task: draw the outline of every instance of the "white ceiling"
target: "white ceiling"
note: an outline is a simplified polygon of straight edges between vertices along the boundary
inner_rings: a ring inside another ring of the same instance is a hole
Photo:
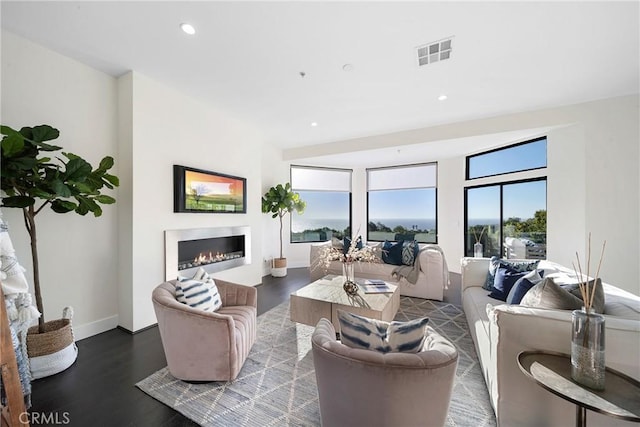
[[[2,28],[31,40],[117,77],[131,69],[180,90],[252,124],[262,132],[266,141],[285,149],[523,111],[576,103],[638,92],[640,71],[639,2],[368,2],[185,2],[146,1],[138,2],[1,2]],[[451,36],[453,36],[451,59],[418,68],[415,47]],[[189,37],[179,29],[180,22],[192,23],[198,32]],[[437,101],[439,94],[449,95],[447,101]],[[392,151],[382,149],[381,156],[386,159]],[[344,64],[352,64],[352,71],[343,71]],[[468,141],[448,146],[467,147]]]

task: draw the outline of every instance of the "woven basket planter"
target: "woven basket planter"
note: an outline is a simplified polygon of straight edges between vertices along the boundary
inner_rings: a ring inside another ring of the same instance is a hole
[[[30,358],[48,355],[61,351],[70,345],[74,342],[71,323],[71,319],[62,318],[44,323],[45,332],[38,334],[38,326],[34,326],[29,329],[27,335],[27,353]]]

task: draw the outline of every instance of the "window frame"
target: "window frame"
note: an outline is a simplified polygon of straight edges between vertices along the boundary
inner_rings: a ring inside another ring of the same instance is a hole
[[[479,179],[483,179],[505,175],[530,171],[545,169],[548,167],[548,161],[545,162],[545,166],[533,168],[522,169],[494,174],[481,176],[470,178],[470,159],[500,151],[505,151],[517,147],[537,142],[543,140],[547,140],[547,149],[548,147],[548,136],[543,136],[497,148],[466,156],[465,159],[465,181],[471,181]],[[544,160],[548,160],[548,156],[547,158]]]
[[[388,166],[368,168],[365,169],[366,177],[365,183],[366,187],[366,237],[367,241],[376,242],[382,242],[382,240],[378,240],[370,239],[369,234],[369,229],[368,225],[370,221],[369,184],[369,171],[394,169],[399,168],[406,168],[420,166],[435,165],[435,187],[416,187],[419,189],[428,189],[433,188],[435,192],[434,208],[435,212],[435,221],[434,225],[435,229],[435,242],[418,242],[424,244],[438,244],[438,168],[439,166],[437,161],[432,161],[430,162],[425,162]],[[400,189],[394,189],[392,190],[382,190],[385,191],[402,190]]]
[[[464,187],[464,197],[463,240],[463,257],[469,257],[474,255],[467,255],[467,242],[469,226],[468,223],[468,190],[489,187],[499,187],[500,203],[499,201],[500,217],[499,225],[500,233],[500,241],[499,258],[504,258],[504,236],[502,236],[504,224],[504,200],[503,187],[507,185],[518,184],[541,181],[545,181],[545,186],[548,190],[548,179],[546,175],[542,176],[523,179],[504,181],[500,181]],[[548,191],[545,191],[545,209],[548,214]],[[473,248],[471,248],[471,253],[473,253]]]
[[[297,165],[291,164],[289,168],[290,176],[289,181],[292,187],[292,191],[297,192],[303,191],[304,192],[319,192],[342,193],[346,193],[346,191],[324,190],[318,190],[298,189],[294,187],[293,183],[292,168],[332,171],[349,172],[350,178],[348,196],[348,229],[352,231],[352,203],[353,181],[353,169],[303,165]],[[319,243],[329,241],[327,240],[315,240],[293,241],[292,230],[293,215],[289,214],[289,243],[292,244]]]

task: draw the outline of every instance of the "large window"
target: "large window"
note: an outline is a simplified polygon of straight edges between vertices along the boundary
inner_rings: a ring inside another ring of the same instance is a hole
[[[345,235],[350,236],[351,218],[351,170],[309,167],[303,166],[291,166],[291,182],[293,190],[299,193],[302,200],[306,202],[306,208],[303,214],[299,216],[295,211],[291,215],[291,242],[314,242],[330,240],[333,236],[341,240]]]
[[[546,258],[546,218],[547,214],[546,193],[546,138],[541,138],[533,141],[473,156],[467,157],[467,178],[485,174],[494,175],[532,170],[531,165],[536,164],[539,170],[538,176],[524,180],[501,181],[495,177],[491,179],[492,183],[465,188],[465,256],[474,256],[474,245],[480,242],[483,257],[499,256],[504,258],[539,259]],[[481,167],[472,159],[481,159],[485,164]],[[508,155],[512,164],[503,165],[507,158],[503,155]],[[540,152],[540,143],[544,148],[544,152]],[[521,147],[534,147],[523,151]],[[491,158],[495,165],[486,160]],[[496,158],[495,153],[502,153]],[[527,157],[524,161],[519,157]]]
[[[545,168],[547,163],[546,152],[546,137],[544,137],[494,150],[489,151],[467,157],[466,179],[473,179],[529,170]]]
[[[437,243],[437,163],[422,164],[383,168],[367,169],[367,240],[374,241],[381,241],[416,240],[423,243]]]

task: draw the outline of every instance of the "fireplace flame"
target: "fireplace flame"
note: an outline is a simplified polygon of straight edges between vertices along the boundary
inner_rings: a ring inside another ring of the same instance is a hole
[[[192,261],[188,261],[184,262],[178,264],[178,270],[181,270],[195,267],[202,266],[223,261],[233,260],[244,257],[244,253],[240,251],[226,253],[222,252],[214,252],[210,251],[208,252],[202,252],[197,255]]]
[[[224,260],[228,259],[228,255],[217,251],[214,255],[211,251],[207,254],[209,255],[201,253],[193,259],[193,265],[198,265],[207,264]]]

